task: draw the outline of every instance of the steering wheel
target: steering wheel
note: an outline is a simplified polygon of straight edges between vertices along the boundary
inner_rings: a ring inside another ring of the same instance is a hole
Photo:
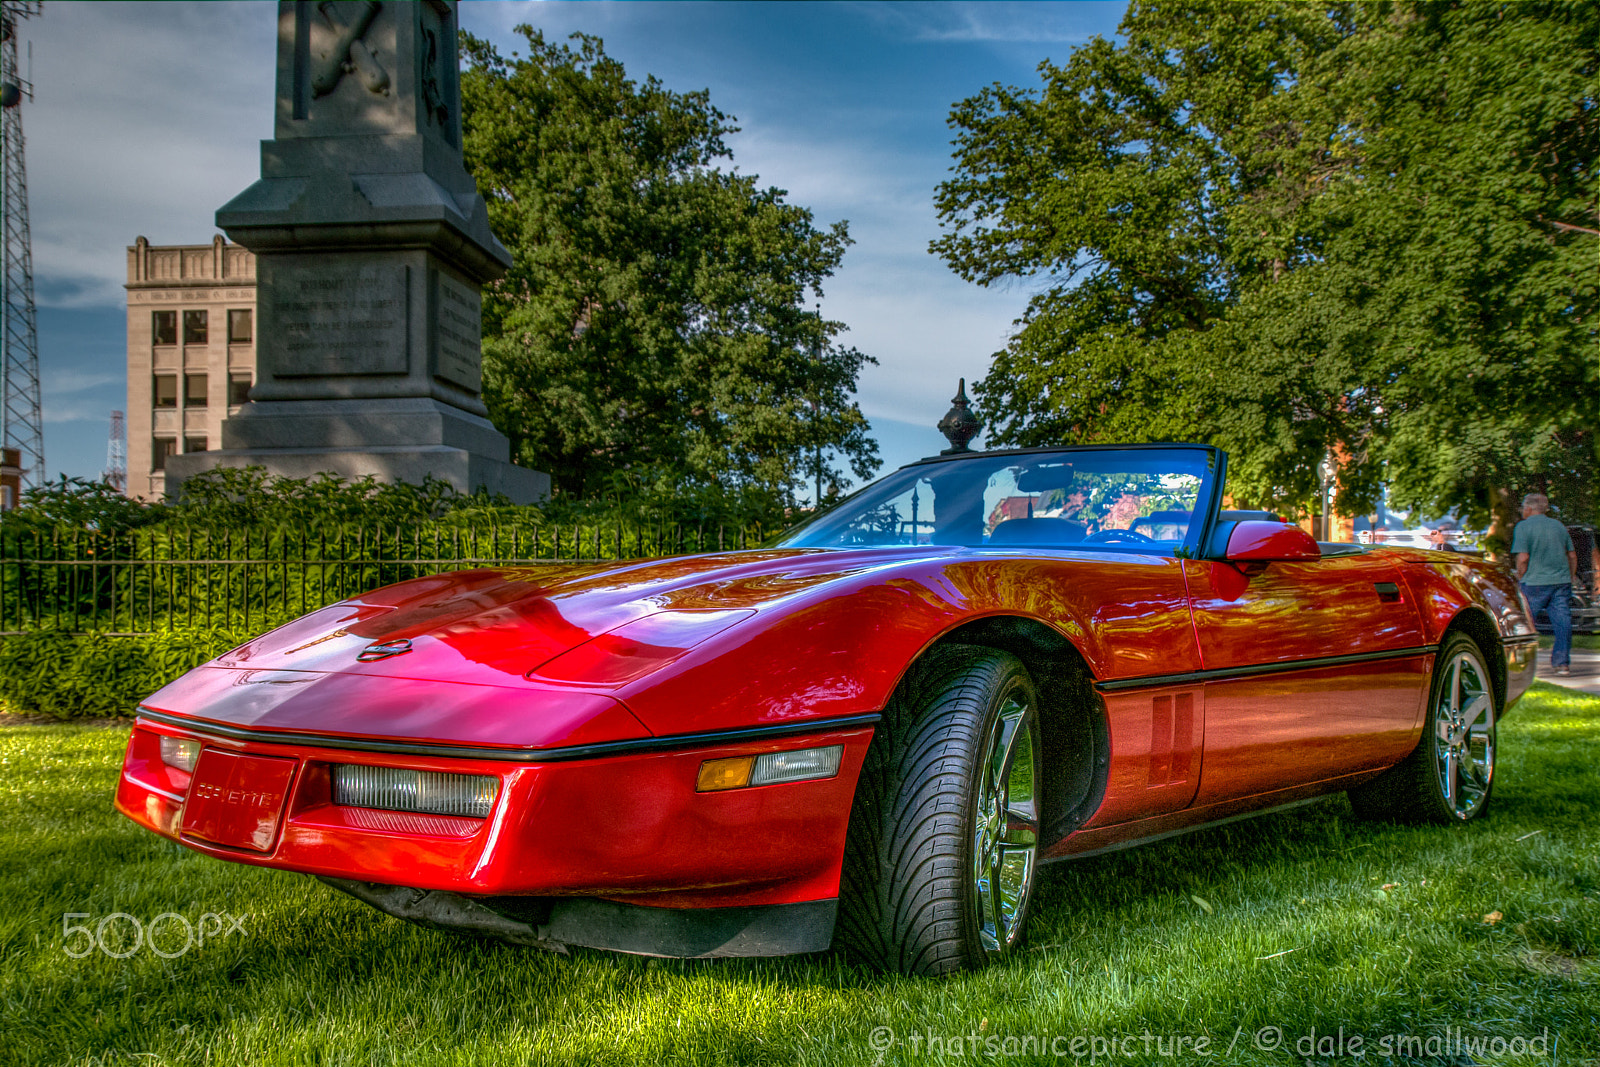
[[[1141,543],[1154,544],[1157,540],[1132,529],[1103,529],[1083,538],[1083,542],[1110,542],[1122,540],[1129,540]]]

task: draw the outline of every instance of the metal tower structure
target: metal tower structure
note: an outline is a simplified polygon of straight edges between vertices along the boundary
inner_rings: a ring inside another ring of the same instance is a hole
[[[19,22],[40,13],[42,5],[36,0],[0,0],[0,238],[4,238],[0,264],[0,395],[0,443],[20,451],[23,488],[42,486],[45,476],[36,316],[31,258],[31,247],[21,103],[32,96],[32,87],[18,69]]]
[[[127,462],[124,412],[120,410],[112,410],[110,418],[110,432],[108,442],[106,466],[102,474],[102,481],[118,492],[126,493],[127,483]]]

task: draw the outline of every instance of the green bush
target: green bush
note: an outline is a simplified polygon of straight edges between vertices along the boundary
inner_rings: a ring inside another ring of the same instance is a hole
[[[0,700],[15,711],[69,718],[130,715],[139,700],[189,669],[265,629],[350,594],[426,573],[503,559],[631,558],[756,545],[790,520],[778,503],[763,496],[706,490],[655,497],[633,478],[613,477],[606,498],[584,501],[558,498],[530,508],[485,493],[463,494],[435,479],[418,486],[320,476],[309,479],[274,478],[260,468],[215,470],[188,480],[180,498],[157,503],[131,501],[102,484],[67,478],[25,492],[18,508],[0,513],[0,629],[22,632],[0,640]]]
[[[447,530],[464,528],[605,527],[709,526],[780,528],[785,525],[786,502],[765,492],[714,487],[651,487],[624,472],[608,480],[604,494],[591,500],[559,496],[535,506],[513,505],[508,498],[484,492],[461,493],[446,482],[429,477],[420,485],[380,482],[371,476],[350,480],[326,473],[305,479],[272,476],[261,467],[218,468],[187,479],[180,496],[157,502],[132,501],[103,483],[65,478],[24,492],[17,508],[0,513],[0,532],[66,536],[77,534],[114,535],[151,527],[179,537],[194,529],[258,536],[268,531],[307,531],[329,536],[365,529]]]
[[[115,636],[102,633],[81,634],[45,629],[0,638],[0,697],[13,711],[50,715],[60,719],[132,715],[139,701],[188,670],[243,642],[242,636],[219,629],[181,629],[153,635]]]

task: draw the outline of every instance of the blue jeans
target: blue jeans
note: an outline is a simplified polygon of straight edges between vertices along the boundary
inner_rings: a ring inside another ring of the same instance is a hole
[[[1570,666],[1570,656],[1572,627],[1570,601],[1571,585],[1565,583],[1558,585],[1523,585],[1522,589],[1535,616],[1542,610],[1546,612],[1554,632],[1554,639],[1551,660],[1552,667]]]

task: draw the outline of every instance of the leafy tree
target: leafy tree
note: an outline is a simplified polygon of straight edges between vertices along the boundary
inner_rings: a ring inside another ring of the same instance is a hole
[[[149,524],[157,519],[159,512],[143,502],[130,498],[108,483],[61,475],[59,479],[24,490],[15,508],[0,512],[0,530],[7,532],[46,532],[58,529],[72,529],[103,533],[120,532]]]
[[[992,440],[1031,445],[1064,440],[1200,438],[1230,449],[1236,494],[1290,508],[1314,496],[1318,461],[1330,450],[1340,457],[1340,511],[1367,511],[1386,482],[1393,502],[1435,512],[1457,505],[1480,522],[1521,489],[1547,487],[1575,512],[1593,509],[1600,371],[1596,359],[1596,158],[1600,151],[1596,84],[1600,8],[1582,3],[1343,3],[1323,4],[1134,3],[1121,26],[1122,42],[1094,39],[1059,66],[1044,62],[1036,91],[993,86],[954,107],[957,173],[940,187],[937,204],[946,232],[932,247],[962,276],[983,285],[1027,277],[1043,284],[977,391]]]
[[[528,57],[505,58],[484,41],[465,36],[462,86],[465,158],[488,202],[492,226],[516,258],[510,274],[485,292],[484,393],[496,425],[508,432],[518,461],[550,472],[558,494],[595,495],[626,483],[657,494],[757,494],[773,504],[788,503],[823,454],[825,481],[837,487],[843,478],[830,456],[865,478],[879,465],[866,421],[851,398],[860,369],[870,358],[836,340],[845,328],[806,308],[808,298],[836,268],[850,242],[845,222],[818,230],[810,213],[748,175],[720,169],[733,119],[710,104],[708,92],[671,92],[652,77],[635,83],[595,38],[577,34],[574,46],[553,44],[523,25]]]

